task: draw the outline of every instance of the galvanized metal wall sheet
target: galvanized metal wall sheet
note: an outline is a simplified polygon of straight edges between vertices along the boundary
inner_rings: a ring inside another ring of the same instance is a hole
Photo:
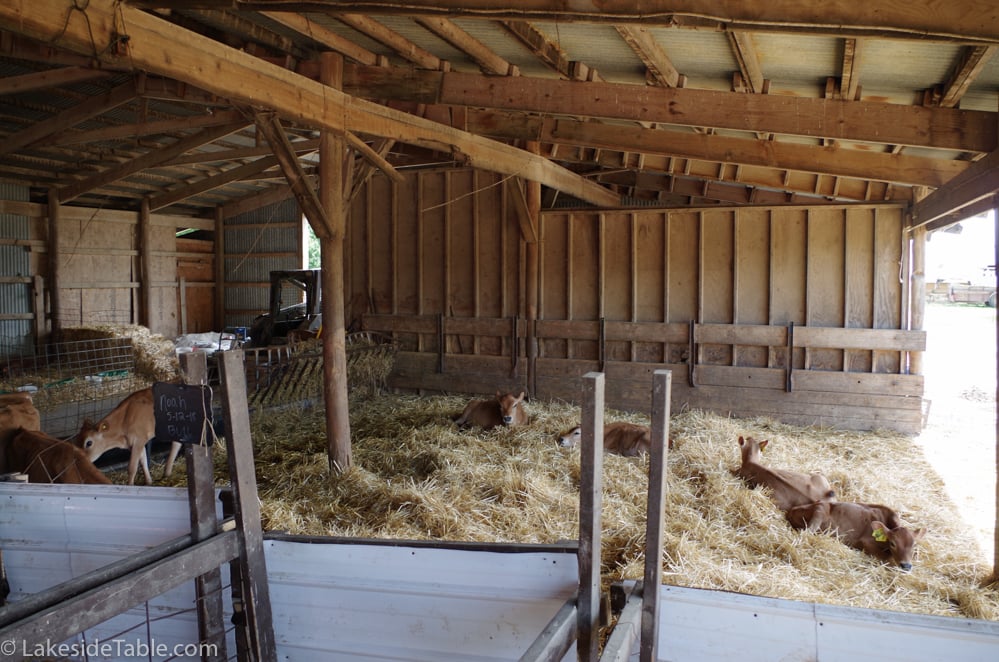
[[[31,320],[0,320],[0,356],[32,353],[34,345]],[[16,283],[0,283],[0,314],[23,314],[32,312],[32,289],[30,284]],[[30,254],[23,246],[0,245],[0,277],[26,277],[31,275]],[[30,239],[30,227],[28,217],[14,214],[0,214],[0,238],[26,240]],[[28,188],[23,186],[0,182],[0,200],[29,201]]]
[[[532,552],[506,553],[418,547],[342,544],[309,544],[267,540],[266,549],[271,598],[279,657],[289,661],[311,662],[316,659],[462,661],[517,660],[578,586],[578,563],[575,553]],[[564,659],[575,660],[574,647]]]
[[[659,660],[674,662],[768,662],[775,660],[821,660],[825,662],[852,662],[872,658],[882,662],[977,662],[996,658],[999,647],[999,622],[843,607],[664,585],[660,591]],[[639,661],[637,641],[629,659],[633,662]]]
[[[157,487],[46,485],[0,483],[0,545],[12,592],[8,600],[12,602],[191,531],[187,489]],[[84,632],[65,643],[88,648],[89,660],[150,659],[201,660],[200,656],[184,655],[173,658],[174,652],[198,640],[194,582],[191,581]],[[149,644],[161,645],[166,655],[138,656],[128,653]],[[227,566],[223,571],[223,585],[229,584]],[[95,642],[108,644],[107,650],[94,647]],[[232,613],[227,601],[227,617]]]

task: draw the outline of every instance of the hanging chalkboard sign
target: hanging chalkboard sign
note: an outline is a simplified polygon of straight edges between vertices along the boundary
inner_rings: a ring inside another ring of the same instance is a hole
[[[155,438],[161,441],[177,441],[184,444],[197,444],[202,442],[207,428],[206,422],[211,426],[211,389],[206,386],[177,384],[155,382],[152,387],[154,404]]]

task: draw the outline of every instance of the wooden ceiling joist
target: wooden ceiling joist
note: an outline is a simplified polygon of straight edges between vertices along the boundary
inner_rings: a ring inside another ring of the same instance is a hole
[[[764,89],[764,78],[756,48],[751,35],[747,32],[735,30],[729,30],[727,34],[734,54],[739,64],[741,75],[750,93],[762,93]]]
[[[307,37],[327,48],[361,64],[376,66],[381,64],[379,56],[300,14],[288,12],[260,12],[263,16],[283,26]]]
[[[0,5],[0,29],[16,29],[21,33],[79,53],[93,53],[95,43],[111,43],[120,39],[120,25],[128,28],[128,52],[124,59],[106,51],[101,57],[158,75],[180,79],[230,101],[277,111],[284,118],[309,126],[337,131],[352,131],[446,152],[456,151],[473,167],[528,178],[599,206],[617,206],[620,196],[541,157],[507,145],[356,98],[172,24],[155,15],[113,0],[90,0],[86,16],[72,11],[67,21],[64,4],[58,0],[17,0]]]
[[[917,227],[929,224],[944,217],[962,213],[970,206],[980,202],[994,199],[999,191],[999,149],[967,167],[965,171],[915,204],[912,209],[913,226]]]
[[[571,78],[569,59],[563,50],[529,22],[516,20],[503,20],[496,22],[527,48],[541,62],[564,78]]]
[[[860,77],[859,72],[863,49],[863,39],[849,38],[844,41],[844,53],[840,83],[840,92],[841,98],[848,101],[857,100],[860,87]]]
[[[16,76],[0,78],[0,95],[16,94],[51,88],[99,78],[106,78],[110,73],[97,69],[71,66],[58,69],[54,69]]]
[[[949,108],[956,107],[970,85],[980,74],[982,70],[995,54],[999,46],[972,46],[965,48],[955,71],[944,86],[940,106]]]
[[[376,41],[392,49],[397,55],[419,67],[434,70],[442,69],[442,61],[431,53],[413,43],[398,33],[388,28],[369,17],[357,14],[339,14],[335,17],[346,25]]]

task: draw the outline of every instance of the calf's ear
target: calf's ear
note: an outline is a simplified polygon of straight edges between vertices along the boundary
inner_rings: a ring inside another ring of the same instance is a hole
[[[886,531],[886,527],[881,521],[874,521],[871,523],[872,533],[872,537],[879,542],[887,542],[888,538]]]
[[[925,536],[926,532],[926,528],[919,528],[913,532],[914,541],[921,540]]]
[[[765,449],[769,442],[769,440],[764,440],[759,442],[759,448],[761,452]]]
[[[741,446],[745,445],[745,441],[744,437],[740,435],[738,438],[738,444]]]

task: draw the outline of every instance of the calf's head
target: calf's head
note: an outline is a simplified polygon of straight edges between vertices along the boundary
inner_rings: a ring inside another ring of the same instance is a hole
[[[579,442],[581,438],[581,427],[577,426],[558,435],[558,446],[569,448],[576,446]]]
[[[83,422],[80,430],[72,440],[75,445],[82,449],[91,461],[95,461],[108,449],[115,447],[114,441],[105,434],[108,430],[108,424],[105,422],[96,424],[86,418]]]
[[[511,393],[503,393],[497,390],[496,397],[499,406],[503,425],[509,425],[514,424],[517,420],[517,408],[520,407],[525,397],[526,393],[522,391],[517,397]]]
[[[916,543],[924,537],[926,530],[922,528],[913,531],[903,526],[892,529],[880,521],[873,521],[871,525],[871,536],[880,543],[886,543],[892,559],[901,569],[907,572],[911,570]]]
[[[742,460],[743,464],[752,463],[759,463],[763,449],[768,445],[769,440],[765,440],[759,441],[752,437],[747,437],[739,436],[738,441],[740,448]]]

